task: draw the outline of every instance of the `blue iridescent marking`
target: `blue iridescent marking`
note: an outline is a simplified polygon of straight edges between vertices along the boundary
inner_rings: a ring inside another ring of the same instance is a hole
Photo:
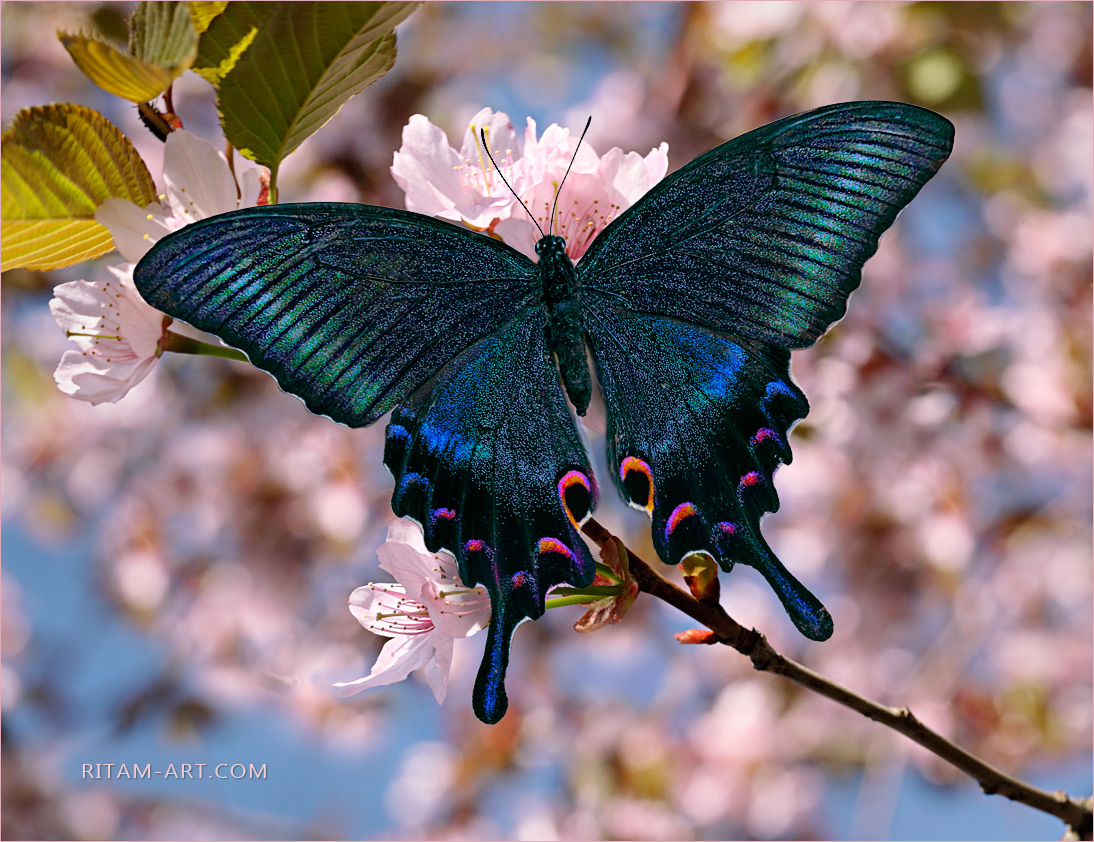
[[[410,434],[406,428],[397,424],[390,424],[387,430],[387,439],[397,439],[408,445],[411,443],[411,438]]]
[[[446,458],[454,464],[461,465],[472,461],[474,457],[475,443],[460,434],[459,430],[442,426],[428,420],[419,427],[419,434],[424,440],[428,449],[434,453],[447,452]]]
[[[764,400],[766,401],[776,396],[795,398],[797,397],[793,390],[783,381],[779,380],[767,383]]]
[[[710,350],[698,345],[693,345],[693,350],[702,354],[711,369],[711,375],[703,384],[702,390],[715,395],[720,398],[725,397],[739,381],[740,372],[747,359],[741,347],[728,342],[724,347],[728,355],[715,355]]]
[[[414,485],[428,485],[428,479],[419,473],[409,472],[403,475],[400,485],[404,490]]]

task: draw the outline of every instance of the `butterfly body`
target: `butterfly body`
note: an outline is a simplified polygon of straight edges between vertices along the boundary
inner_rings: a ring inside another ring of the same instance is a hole
[[[591,384],[587,361],[584,326],[580,297],[580,275],[566,251],[566,241],[560,237],[547,234],[537,242],[535,249],[539,259],[537,268],[548,318],[545,336],[548,348],[555,356],[566,392],[579,415],[585,415],[591,396]]]
[[[809,406],[789,374],[790,350],[809,346],[841,315],[881,234],[945,160],[953,144],[953,125],[933,112],[899,103],[841,103],[783,119],[723,144],[668,176],[600,233],[575,266],[558,236],[537,243],[538,264],[498,241],[443,221],[387,208],[319,203],[246,209],[195,223],[160,240],[135,269],[134,282],[149,303],[238,347],[313,411],[354,427],[369,424],[391,411],[383,461],[395,478],[392,510],[421,524],[428,549],[452,551],[466,585],[483,584],[494,608],[473,702],[479,719],[495,723],[506,710],[504,679],[511,635],[520,622],[540,616],[550,587],[591,583],[596,563],[580,535],[580,524],[595,508],[599,489],[568,402],[583,414],[592,392],[586,354],[591,353],[606,406],[608,460],[613,482],[625,502],[650,514],[654,548],[671,565],[694,553],[710,554],[727,571],[737,564],[752,566],[766,578],[800,632],[819,641],[832,634],[832,619],[818,600],[777,560],[760,533],[760,518],[778,508],[772,473],[791,459],[788,432]]]

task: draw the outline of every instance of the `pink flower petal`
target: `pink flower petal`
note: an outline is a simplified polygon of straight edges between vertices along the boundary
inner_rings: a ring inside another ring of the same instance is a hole
[[[407,210],[456,221],[462,220],[470,226],[481,230],[489,227],[495,220],[507,218],[520,209],[516,199],[498,175],[483,149],[478,133],[480,128],[486,131],[491,152],[514,189],[520,189],[512,162],[519,154],[518,139],[506,115],[483,109],[474,117],[465,133],[462,150],[458,152],[449,145],[447,135],[421,115],[414,115],[403,131],[403,145],[393,158],[392,175],[406,195]]]
[[[65,352],[55,373],[55,379],[60,389],[71,396],[97,404],[105,401],[116,402],[147,375],[157,360],[168,318],[143,301],[132,282],[132,264],[107,268],[114,278],[107,281],[74,281],[56,286],[50,308],[55,319],[80,350]]]
[[[576,261],[604,227],[647,192],[667,171],[667,144],[663,143],[644,157],[614,148],[601,158],[587,142],[578,146],[578,137],[554,123],[538,139],[535,121],[528,117],[522,143],[505,114],[484,109],[474,117],[458,153],[449,146],[446,134],[421,115],[414,115],[403,133],[403,147],[396,154],[392,174],[406,194],[407,209],[465,223],[478,230],[488,230],[516,249],[534,259],[534,246],[543,233],[554,233],[567,239],[567,253]],[[490,147],[497,165],[538,222],[538,228],[503,183],[485,155],[478,132],[479,127],[487,128]],[[555,194],[568,168],[569,172],[553,225],[550,220]]]
[[[491,605],[488,592],[482,587],[466,588],[455,575],[444,580],[432,579],[426,582],[421,592],[421,600],[428,610],[433,623],[439,632],[451,638],[470,637],[488,626],[491,613]]]
[[[374,633],[390,637],[419,636],[433,632],[433,625],[426,607],[419,602],[408,597],[403,587],[397,584],[371,583],[353,590],[349,602],[350,612],[365,628]]]
[[[212,144],[189,132],[177,131],[169,135],[165,145],[163,175],[168,204],[176,216],[186,224],[218,214],[237,209],[239,205],[235,182],[224,154]]]
[[[423,674],[438,704],[442,704],[446,696],[447,683],[450,673],[453,651],[453,639],[438,633],[433,635],[431,639],[434,646],[434,655],[423,667]]]
[[[117,402],[146,377],[154,366],[155,357],[122,365],[87,355],[79,351],[71,350],[64,353],[54,375],[55,381],[62,392],[95,405],[106,402]]]
[[[144,208],[126,200],[117,198],[107,198],[96,211],[95,219],[110,230],[116,249],[130,262],[137,263],[158,239],[182,226],[181,221],[176,221],[169,207],[155,202]]]
[[[397,636],[385,643],[372,669],[368,675],[353,681],[335,683],[336,693],[341,696],[352,695],[364,689],[396,683],[407,678],[411,672],[427,666],[433,658],[435,652],[431,634],[417,636]]]
[[[394,577],[405,589],[407,593],[416,596],[420,593],[424,584],[432,578],[446,575],[439,565],[438,557],[428,551],[425,546],[422,531],[416,524],[408,519],[398,519],[389,528],[387,541],[378,548],[379,566]]]

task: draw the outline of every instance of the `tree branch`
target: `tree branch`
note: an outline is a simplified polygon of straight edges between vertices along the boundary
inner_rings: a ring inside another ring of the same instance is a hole
[[[921,723],[907,707],[893,708],[876,703],[778,653],[760,632],[742,627],[716,601],[700,600],[665,579],[628,548],[630,569],[641,590],[670,604],[710,629],[716,637],[709,640],[728,645],[750,658],[755,669],[779,675],[888,727],[912,740],[976,780],[985,794],[998,794],[1061,819],[1069,827],[1069,838],[1091,840],[1094,823],[1091,799],[1075,800],[1062,791],[1049,792],[1034,787],[1007,774],[968,752]],[[581,529],[600,547],[613,536],[601,524],[590,518]]]

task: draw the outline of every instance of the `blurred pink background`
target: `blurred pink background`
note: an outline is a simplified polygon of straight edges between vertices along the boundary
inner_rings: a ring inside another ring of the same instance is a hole
[[[391,479],[381,463],[383,425],[353,432],[309,413],[246,363],[171,355],[119,404],[92,407],[61,395],[51,375],[68,343],[46,307],[54,284],[101,274],[116,255],[48,274],[17,269],[3,274],[3,837],[8,838],[1004,838],[1060,838],[1060,823],[994,797],[906,740],[752,666],[729,648],[678,646],[671,637],[691,624],[670,608],[643,597],[622,624],[587,636],[572,633],[579,609],[557,609],[515,635],[508,716],[494,728],[475,721],[469,701],[482,638],[457,646],[452,685],[442,708],[419,679],[339,701],[328,684],[367,673],[382,640],[363,631],[345,608],[351,589],[378,577],[374,552],[389,523]],[[1091,524],[1092,6],[1088,3],[442,3],[425,5],[399,28],[399,57],[391,73],[358,96],[283,165],[281,199],[403,204],[388,168],[410,115],[424,113],[456,142],[481,106],[579,130],[591,113],[593,148],[646,151],[667,140],[670,171],[724,140],[786,114],[846,99],[897,99],[939,110],[958,127],[953,157],[885,235],[844,320],[792,364],[813,409],[790,437],[795,461],[776,475],[782,509],[764,522],[771,547],[832,611],[837,631],[824,645],[801,640],[761,578],[745,568],[722,578],[723,603],[733,616],[812,668],[886,704],[910,706],[921,719],[1002,769],[1080,797],[1091,793]],[[78,72],[54,30],[116,33],[131,3],[2,4],[3,121],[33,104],[74,101],[100,110],[128,134],[158,178],[163,146],[139,124],[135,107],[100,92]],[[266,763],[264,781],[85,780],[82,764]],[[186,128],[220,144],[211,88],[191,73],[176,84],[175,103]],[[652,562],[647,521],[605,492],[598,517]],[[603,477],[603,438],[589,436],[590,454]]]

